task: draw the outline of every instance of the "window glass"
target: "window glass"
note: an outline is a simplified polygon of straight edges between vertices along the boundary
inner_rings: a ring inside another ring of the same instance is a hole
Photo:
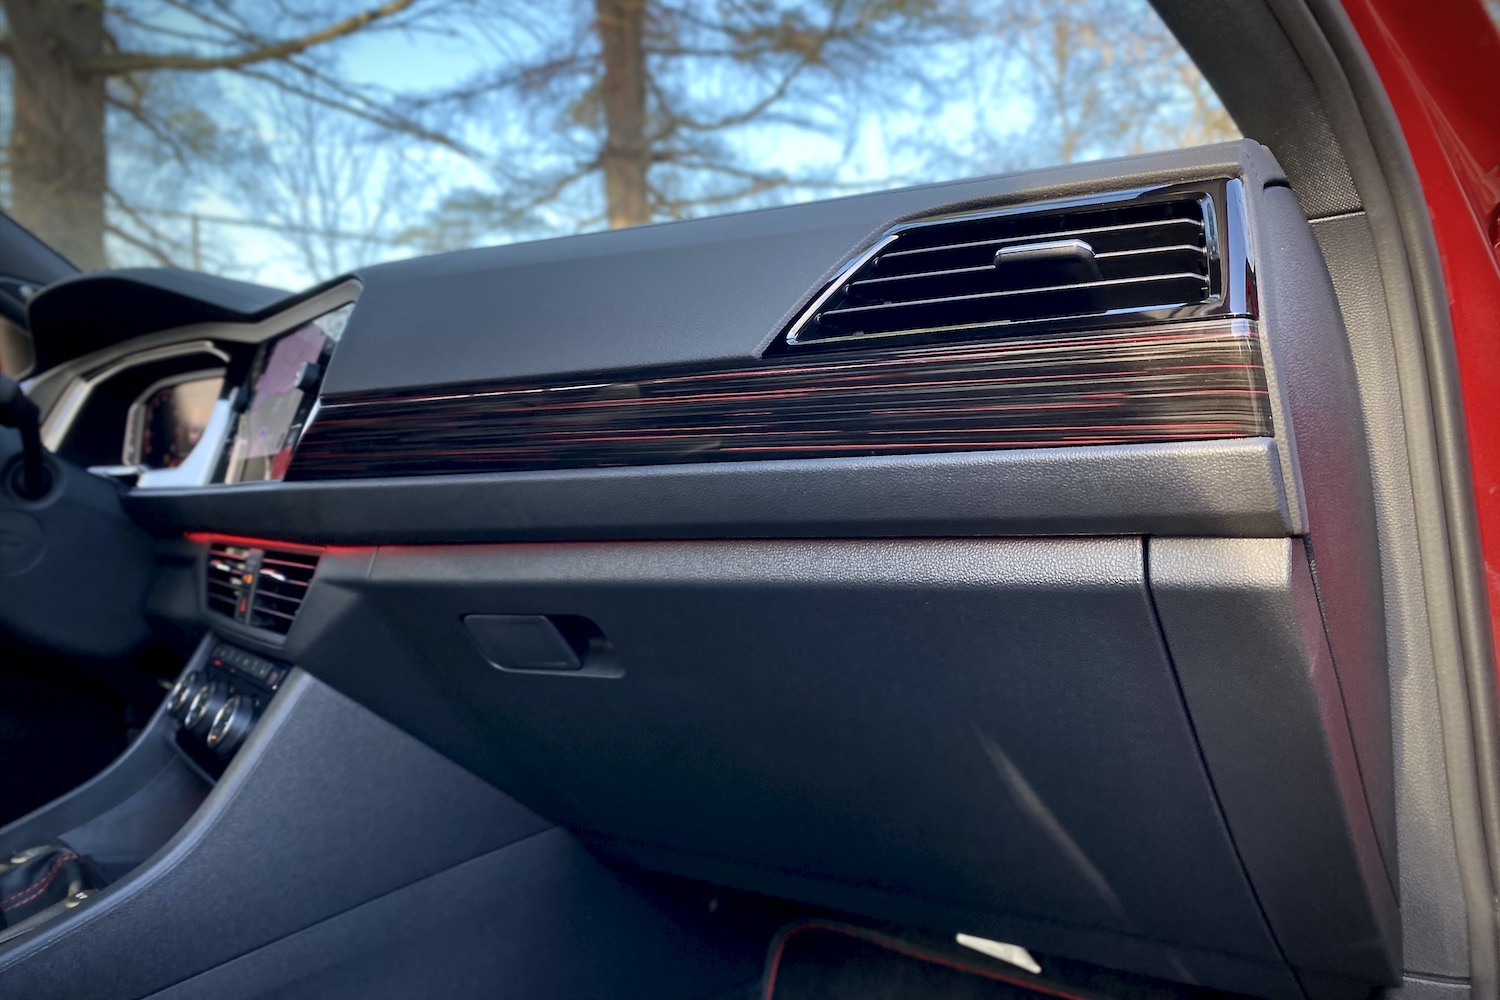
[[[173,264],[286,287],[302,286],[372,262],[459,248],[697,216],[1235,138],[1237,130],[1210,89],[1146,0],[332,0],[96,0],[92,3],[4,0],[6,43],[0,65],[0,201],[20,220],[84,267]]]

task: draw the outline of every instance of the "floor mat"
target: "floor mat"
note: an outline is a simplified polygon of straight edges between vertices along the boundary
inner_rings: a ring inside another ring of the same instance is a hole
[[[797,923],[783,929],[771,945],[761,996],[765,1000],[936,1000],[1034,1000],[1048,997],[1057,1000],[1097,1000],[1097,995],[1033,981],[1019,970],[1012,974],[1001,965],[946,954],[876,932],[836,923],[819,921]]]

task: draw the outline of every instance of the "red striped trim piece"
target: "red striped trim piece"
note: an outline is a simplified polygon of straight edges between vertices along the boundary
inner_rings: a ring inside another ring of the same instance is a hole
[[[472,384],[386,394],[329,396],[297,447],[287,478],[305,480],[862,456],[1263,437],[1274,433],[1256,322],[1236,319],[1160,325],[1149,329],[1004,340],[986,343],[758,359],[709,369],[647,370],[521,383]]]

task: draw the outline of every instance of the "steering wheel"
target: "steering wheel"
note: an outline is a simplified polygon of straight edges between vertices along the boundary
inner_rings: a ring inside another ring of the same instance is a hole
[[[84,657],[117,657],[132,651],[150,635],[143,605],[154,569],[152,541],[123,511],[120,484],[94,475],[77,465],[42,449],[37,410],[14,379],[0,374],[0,539],[0,638]]]

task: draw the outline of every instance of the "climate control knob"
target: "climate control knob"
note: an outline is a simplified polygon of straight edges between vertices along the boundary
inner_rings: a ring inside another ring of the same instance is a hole
[[[193,693],[186,713],[183,718],[183,726],[201,734],[206,732],[219,710],[229,698],[229,691],[226,684],[216,681],[200,683]]]
[[[214,717],[206,737],[206,744],[221,756],[229,756],[243,741],[256,721],[255,706],[241,695],[234,695],[224,702]]]
[[[197,688],[203,681],[202,674],[198,671],[192,671],[179,679],[166,697],[166,710],[171,716],[180,720],[186,715],[193,694]]]

